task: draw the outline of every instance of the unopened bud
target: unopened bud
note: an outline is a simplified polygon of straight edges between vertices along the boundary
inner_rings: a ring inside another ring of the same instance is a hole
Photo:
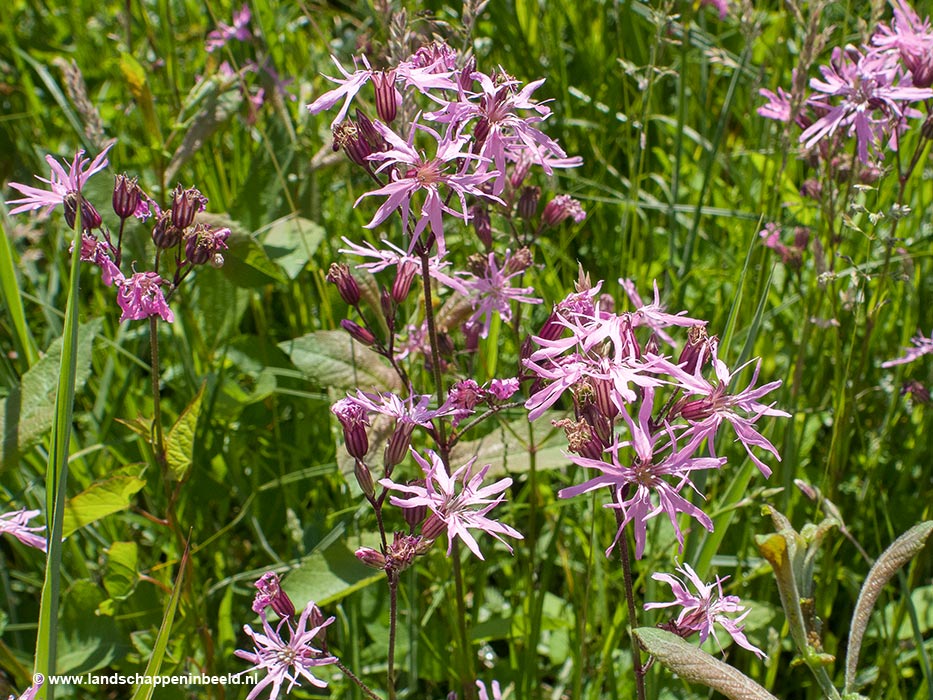
[[[85,198],[81,196],[81,222],[82,230],[88,231],[100,228],[102,221],[101,216],[90,202]],[[69,192],[63,197],[63,205],[65,220],[69,227],[73,229],[75,226],[77,215],[77,201],[79,196],[75,193]]]
[[[384,465],[387,478],[395,466],[402,462],[408,453],[414,428],[414,424],[406,422],[397,423],[395,430],[388,440],[384,454]]]
[[[183,233],[182,229],[174,225],[172,221],[172,217],[170,212],[164,212],[155,223],[152,232],[152,239],[157,247],[164,250],[175,247],[180,243]]]
[[[434,513],[432,513],[423,524],[421,534],[426,540],[433,541],[444,532],[446,531],[447,527],[446,523]]]
[[[491,250],[493,243],[491,221],[488,209],[484,206],[479,204],[474,204],[470,209],[471,221],[477,236],[487,252]]]
[[[517,190],[523,183],[526,178],[532,164],[532,160],[524,150],[518,160],[513,166],[512,171],[509,177],[509,182],[513,189]]]
[[[523,188],[517,206],[517,210],[518,216],[524,220],[530,220],[536,215],[539,204],[541,192],[541,188],[536,186],[528,186]]]
[[[112,204],[114,211],[119,218],[124,219],[133,216],[141,200],[141,191],[138,185],[138,181],[135,177],[131,179],[126,174],[119,174],[115,176],[115,184],[112,199]]]
[[[464,340],[464,349],[469,353],[477,352],[479,345],[479,341],[482,329],[482,325],[477,322],[468,322],[463,324],[462,329]]]
[[[341,327],[355,340],[368,347],[373,346],[376,341],[375,337],[369,330],[350,320],[345,319],[340,322]]]
[[[398,93],[395,87],[395,70],[376,72],[372,73],[372,81],[375,91],[375,101],[377,114],[382,121],[386,124],[390,124],[396,118],[398,103]]]
[[[542,218],[544,224],[551,227],[555,226],[568,218],[572,218],[575,222],[579,223],[585,219],[586,215],[580,204],[580,202],[567,195],[558,195],[551,200],[545,207]]]
[[[355,459],[354,475],[364,495],[370,500],[374,499],[375,491],[373,477],[368,467],[359,459]]]
[[[383,554],[373,549],[366,547],[362,547],[355,551],[356,558],[362,563],[376,569],[384,569],[386,565],[386,560]]]
[[[693,375],[701,364],[705,364],[710,358],[710,347],[711,341],[708,336],[705,326],[701,325],[695,325],[690,328],[688,332],[688,339],[687,343],[683,349],[678,362],[684,371]]]
[[[184,189],[179,183],[173,192],[173,198],[171,210],[171,220],[173,225],[180,229],[184,229],[192,224],[197,213],[202,211],[206,208],[207,200],[197,188]]]
[[[351,120],[345,120],[333,128],[333,151],[343,149],[349,159],[356,164],[368,169],[371,165],[367,158],[373,151],[367,140],[361,136],[356,125]]]
[[[413,280],[418,270],[418,266],[410,260],[406,260],[398,265],[395,279],[391,291],[391,298],[398,304],[403,303],[409,294]]]

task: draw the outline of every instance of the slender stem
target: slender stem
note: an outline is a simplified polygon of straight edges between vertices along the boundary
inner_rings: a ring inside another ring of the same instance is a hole
[[[334,663],[340,670],[343,673],[360,688],[365,695],[372,700],[383,700],[377,696],[367,685],[338,660]]]
[[[426,323],[428,327],[430,345],[431,351],[432,369],[436,393],[439,407],[444,403],[444,387],[440,364],[439,348],[432,300],[429,263],[429,250],[423,250],[418,254],[421,260],[423,291]],[[443,454],[446,455],[447,449],[444,425],[443,421],[438,421],[438,446]],[[444,458],[445,467],[450,468]]]
[[[628,611],[628,622],[634,675],[638,700],[646,700],[645,677],[646,670],[641,661],[641,647],[634,633],[637,623],[637,612],[635,603],[630,551],[627,538],[624,533],[619,539],[621,561],[622,561],[625,595]],[[623,517],[621,510],[615,509],[617,523],[621,528]]]
[[[153,400],[153,413],[154,449],[156,460],[163,470],[167,467],[161,418],[160,395],[160,382],[158,334],[158,316],[149,316],[151,361],[151,376]]]
[[[395,681],[395,649],[396,641],[398,612],[397,607],[397,597],[399,581],[398,576],[398,572],[394,570],[387,571],[390,599],[390,619],[387,667],[387,674],[388,696],[389,700],[395,700],[396,696]]]

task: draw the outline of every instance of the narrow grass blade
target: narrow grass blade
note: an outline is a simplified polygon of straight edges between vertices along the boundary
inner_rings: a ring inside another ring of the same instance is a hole
[[[63,528],[68,467],[68,454],[70,442],[77,366],[79,273],[81,241],[81,218],[79,215],[75,225],[69,284],[64,323],[59,381],[56,395],[55,418],[46,473],[46,513],[49,535],[45,577],[41,594],[35,660],[35,672],[46,676],[56,673],[56,664]],[[48,683],[40,688],[38,699],[53,700],[55,687]],[[76,207],[81,212],[80,195]]]
[[[189,552],[189,543],[186,543],[185,549],[181,559],[173,590],[160,627],[150,658],[143,675],[147,678],[152,678],[159,674],[165,653],[181,593],[185,570],[188,562]],[[150,700],[156,685],[149,683],[145,683],[136,686],[131,700]]]
[[[0,290],[13,327],[14,333],[13,341],[17,351],[24,356],[30,368],[38,361],[39,357],[36,345],[25,319],[25,314],[15,272],[15,265],[13,257],[13,251],[2,220],[0,220]]]

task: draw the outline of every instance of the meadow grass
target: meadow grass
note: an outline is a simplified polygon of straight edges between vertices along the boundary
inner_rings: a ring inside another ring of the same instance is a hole
[[[0,696],[25,689],[54,634],[59,673],[141,673],[163,650],[159,673],[235,673],[247,667],[233,650],[247,648],[254,580],[271,569],[300,608],[310,598],[337,619],[328,631],[329,649],[370,686],[383,692],[390,606],[381,573],[361,566],[352,552],[376,544],[374,520],[354,479],[330,405],[354,385],[367,390],[371,370],[307,339],[315,331],[336,331],[349,310],[325,276],[345,237],[377,243],[383,230],[365,231],[373,209],[353,202],[372,185],[331,147],[330,113],[311,115],[304,107],[329,87],[332,53],[346,65],[360,50],[377,52],[391,43],[391,8],[353,3],[251,3],[253,40],[206,53],[203,38],[240,6],[173,0],[54,3],[12,0],[0,19],[0,182],[28,182],[47,171],[46,153],[70,159],[78,147],[93,155],[112,137],[111,172],[129,172],[164,204],[176,182],[197,186],[209,200],[208,212],[232,231],[224,268],[202,267],[173,301],[176,322],[158,325],[162,424],[176,457],[161,474],[149,440],[153,401],[148,323],[120,323],[112,291],[91,271],[71,272],[70,231],[60,217],[2,216],[0,374],[4,416],[0,511],[38,507],[50,529],[57,495],[66,539],[48,555],[63,594],[54,625],[43,555],[4,538],[0,547]],[[840,519],[819,547],[812,607],[838,688],[852,610],[871,561],[902,533],[931,514],[929,406],[899,390],[908,379],[930,384],[929,362],[881,368],[932,326],[929,206],[933,200],[926,142],[915,127],[883,164],[893,170],[873,183],[848,182],[818,204],[799,193],[813,171],[799,156],[798,131],[756,115],[760,88],[791,87],[793,68],[813,77],[833,46],[865,43],[877,19],[891,14],[881,3],[734,3],[727,18],[690,2],[492,1],[466,34],[455,2],[406,7],[409,31],[472,48],[479,62],[527,82],[546,77],[538,96],[552,100],[547,132],[584,163],[548,183],[582,201],[588,218],[535,240],[535,265],[524,279],[546,303],[525,313],[523,333],[540,328],[552,305],[572,290],[580,265],[627,309],[617,278],[633,278],[644,296],[656,279],[668,310],[706,319],[730,368],[760,356],[762,381],[784,381],[770,399],[793,417],[760,424],[783,458],[766,482],[738,445],[718,441],[731,466],[697,481],[716,530],[689,529],[680,555],[670,526],[649,527],[651,543],[635,570],[634,587],[650,601],[669,595],[650,575],[686,561],[706,580],[728,574],[727,589],[753,608],[745,634],[768,654],[763,661],[730,645],[727,660],[781,699],[825,696],[795,656],[770,566],[755,547],[755,536],[774,531],[762,507],[772,505],[800,529],[829,515]],[[399,698],[443,698],[468,678],[454,638],[460,622],[454,584],[462,578],[471,672],[510,687],[512,698],[632,698],[635,692],[620,560],[603,556],[617,524],[596,496],[560,501],[556,492],[581,480],[556,429],[529,421],[520,406],[483,427],[463,448],[495,455],[494,473],[513,478],[505,519],[524,533],[513,555],[484,541],[485,562],[463,556],[461,574],[437,548],[400,577],[396,671]],[[933,698],[928,657],[932,610],[930,558],[921,553],[883,593],[861,653],[861,692],[872,698]],[[502,322],[473,368],[480,383],[515,367],[523,338]],[[812,231],[798,266],[784,262],[758,236],[767,221]],[[711,697],[655,663],[646,679],[650,698]],[[246,697],[247,687],[156,688],[155,697]],[[147,228],[129,223],[126,259],[144,261],[153,255]],[[129,689],[60,686],[56,697],[128,697]],[[459,263],[474,249],[472,229],[450,227],[448,246]],[[89,183],[83,194],[103,211],[112,189],[106,172]],[[332,697],[364,698],[344,674],[326,678]],[[920,164],[902,188],[896,175],[918,148]],[[279,93],[269,71],[245,71],[251,60],[292,81]],[[810,500],[795,481],[816,487],[824,500]],[[640,625],[651,626],[664,616],[640,611]],[[66,408],[69,379],[75,386],[73,418]],[[266,100],[258,108],[248,100],[262,87]],[[421,363],[411,362],[411,375],[429,378]],[[315,698],[306,685],[292,695]]]

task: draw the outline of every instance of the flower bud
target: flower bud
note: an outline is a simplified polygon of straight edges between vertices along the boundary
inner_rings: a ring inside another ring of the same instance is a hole
[[[487,252],[491,251],[493,243],[491,221],[488,209],[484,206],[479,204],[474,204],[469,211],[471,217],[471,221],[477,236]]]
[[[468,322],[464,323],[461,329],[464,337],[464,348],[467,353],[475,353],[478,349],[480,336],[482,329],[482,325],[477,322]]]
[[[375,491],[373,478],[370,469],[359,459],[355,459],[354,475],[364,495],[370,500],[374,499]]]
[[[152,239],[156,246],[161,249],[168,249],[177,246],[180,242],[182,237],[183,231],[172,223],[171,212],[164,212],[158,219],[155,224],[152,231]]]
[[[432,513],[423,524],[421,534],[427,540],[433,541],[444,532],[446,531],[447,527],[446,523],[434,513]]]
[[[388,440],[384,454],[384,464],[386,477],[390,476],[392,469],[401,462],[407,456],[409,449],[414,428],[414,424],[407,422],[399,422],[396,426],[395,430]]]
[[[356,307],[360,303],[361,293],[358,283],[352,275],[348,266],[342,263],[332,263],[326,276],[326,281],[335,284],[340,295],[344,302],[351,306]]]
[[[372,154],[373,150],[367,140],[361,136],[356,125],[350,120],[345,120],[333,128],[333,151],[343,149],[347,156],[352,162],[369,170],[371,164],[367,157]]]
[[[398,105],[398,92],[395,87],[395,70],[375,72],[372,75],[372,81],[375,91],[375,101],[377,114],[382,121],[386,124],[390,124],[396,118]]]
[[[509,179],[510,184],[515,191],[521,186],[526,178],[532,164],[532,158],[523,150],[519,158],[513,166]],[[534,205],[537,207],[537,203]]]
[[[102,221],[101,216],[90,202],[85,198],[81,196],[81,225],[83,231],[88,231],[100,228]],[[65,220],[69,227],[73,229],[75,226],[77,215],[77,206],[78,194],[70,192],[63,197],[63,205]]]
[[[345,447],[350,456],[359,461],[364,460],[369,448],[368,438],[366,428],[369,424],[368,414],[365,408],[352,399],[346,398],[337,401],[330,409],[341,423],[344,435]]]
[[[231,232],[229,228],[213,229],[205,224],[199,222],[185,239],[186,260],[193,265],[202,265],[211,261],[220,250],[227,249],[226,241]]]
[[[690,374],[695,374],[698,368],[710,360],[711,352],[715,344],[715,338],[709,338],[704,325],[693,325],[688,332],[688,340],[682,351],[678,363],[684,371]]]
[[[370,347],[374,345],[376,341],[375,337],[369,330],[350,320],[345,319],[340,322],[341,327],[348,332],[351,337],[365,346]]]
[[[403,516],[412,533],[424,520],[427,514],[427,506],[407,507],[403,509]],[[419,485],[424,486],[424,480],[409,481],[409,485]]]
[[[536,215],[539,204],[541,192],[541,188],[536,186],[528,186],[523,188],[517,206],[517,210],[518,216],[524,220],[530,220]]]
[[[522,247],[506,259],[504,268],[507,275],[527,270],[533,263],[533,259],[531,251],[526,247]]]
[[[208,200],[195,188],[183,189],[179,183],[173,192],[173,200],[171,210],[171,219],[173,226],[183,230],[192,224],[197,213],[205,210]]]
[[[386,565],[386,559],[383,554],[373,549],[366,547],[362,547],[355,551],[356,558],[362,563],[376,569],[385,569]]]
[[[141,200],[141,191],[138,185],[138,181],[135,177],[131,179],[125,174],[119,174],[115,176],[115,184],[112,199],[113,210],[120,219],[126,219],[134,215]]]
[[[418,271],[418,267],[414,262],[407,260],[398,265],[396,276],[391,291],[391,297],[397,305],[403,303],[409,294],[414,277]]]

